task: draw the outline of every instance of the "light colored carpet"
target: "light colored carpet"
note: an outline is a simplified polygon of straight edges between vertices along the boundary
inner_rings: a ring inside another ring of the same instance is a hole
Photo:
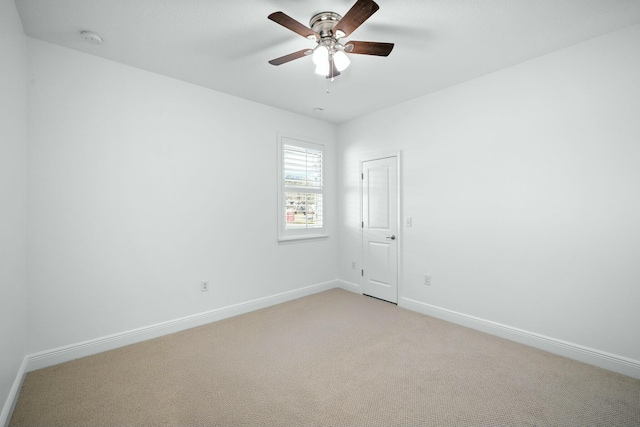
[[[336,289],[193,329],[28,373],[10,424],[17,426],[312,426],[640,426],[640,381],[403,309],[388,303]]]

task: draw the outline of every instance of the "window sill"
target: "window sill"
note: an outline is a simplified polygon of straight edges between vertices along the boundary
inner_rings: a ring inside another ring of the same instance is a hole
[[[329,236],[325,234],[321,235],[300,235],[296,236],[278,237],[278,244],[284,244],[301,243],[309,241],[315,241],[327,239]]]

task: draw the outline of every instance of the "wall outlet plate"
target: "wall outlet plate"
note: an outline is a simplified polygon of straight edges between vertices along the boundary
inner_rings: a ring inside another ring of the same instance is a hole
[[[424,277],[423,281],[425,286],[431,286],[431,275],[425,274]]]
[[[209,291],[209,281],[201,281],[201,292],[204,292]]]

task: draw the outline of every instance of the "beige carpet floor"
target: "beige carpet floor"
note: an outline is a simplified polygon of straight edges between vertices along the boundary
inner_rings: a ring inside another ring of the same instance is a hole
[[[20,426],[333,426],[640,426],[640,380],[627,377],[403,309],[388,303],[336,289],[218,322],[29,373],[26,378],[10,426]]]

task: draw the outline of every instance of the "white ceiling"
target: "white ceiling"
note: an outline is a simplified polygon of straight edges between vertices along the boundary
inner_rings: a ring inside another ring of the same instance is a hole
[[[315,73],[311,58],[305,57],[277,67],[266,61],[316,45],[266,18],[271,12],[282,11],[307,26],[312,14],[330,10],[344,15],[356,0],[264,0],[256,1],[218,0],[15,0],[26,34],[32,37],[251,100],[335,123],[343,122],[375,110],[435,91],[624,27],[640,23],[640,0],[376,0],[381,9],[342,42],[349,40],[393,42],[396,46],[388,58],[350,54],[351,66],[331,83]],[[98,33],[105,41],[99,46],[89,44],[79,35],[83,29]],[[316,107],[324,109],[322,113],[313,113]]]

